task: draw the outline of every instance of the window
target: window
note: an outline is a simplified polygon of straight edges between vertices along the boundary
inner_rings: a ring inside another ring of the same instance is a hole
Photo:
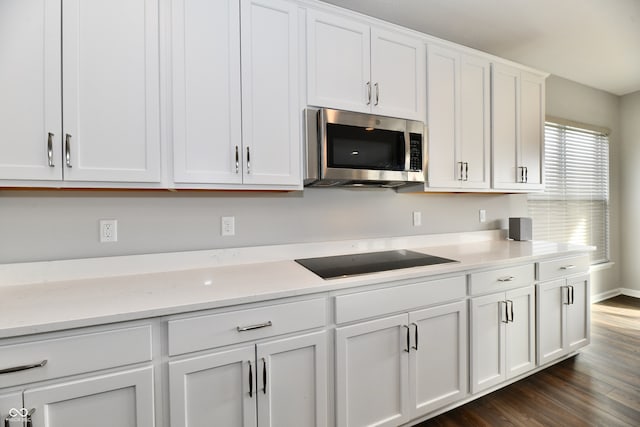
[[[592,264],[609,262],[609,149],[608,132],[586,129],[579,125],[559,124],[561,123],[545,122],[545,191],[541,193],[533,193],[528,196],[529,215],[533,218],[533,239],[596,246],[597,250],[590,255]]]

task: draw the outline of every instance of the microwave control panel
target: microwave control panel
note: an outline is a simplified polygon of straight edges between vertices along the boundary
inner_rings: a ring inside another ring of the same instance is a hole
[[[421,135],[410,133],[410,171],[421,171],[423,162],[422,144],[422,140]]]

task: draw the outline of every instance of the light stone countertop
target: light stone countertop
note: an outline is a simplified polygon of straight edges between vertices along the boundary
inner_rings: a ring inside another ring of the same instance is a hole
[[[0,266],[0,338],[131,320],[289,297],[341,290],[382,283],[495,268],[547,258],[584,253],[593,248],[589,247],[545,242],[515,242],[499,238],[497,233],[483,232],[469,235],[445,235],[451,239],[424,236],[417,238],[381,239],[373,241],[358,241],[264,247],[257,252],[252,248],[233,252],[233,261],[220,261],[230,250],[214,251],[219,262],[204,267],[200,261],[169,265],[163,262],[167,254],[121,257],[103,261],[122,266],[124,274],[102,277],[100,263],[95,260],[60,261],[63,266],[90,264],[91,268],[84,267],[83,278],[74,277],[52,281],[39,280],[29,283],[5,279],[16,275],[16,271],[32,271],[35,279],[44,271],[56,272],[50,263],[18,266],[10,265]],[[380,250],[397,249],[399,244],[404,248],[460,261],[456,263],[410,268],[334,279],[324,280],[292,260],[296,258],[349,253]],[[144,259],[142,272],[132,273],[130,265]],[[149,259],[159,258],[151,269]],[[212,250],[203,259],[212,260]],[[441,244],[452,239],[455,244]]]

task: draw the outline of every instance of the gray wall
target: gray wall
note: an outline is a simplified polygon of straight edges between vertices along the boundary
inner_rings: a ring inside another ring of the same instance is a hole
[[[454,194],[399,194],[391,190],[307,189],[303,192],[277,193],[235,192],[158,192],[24,191],[0,190],[0,263],[178,251],[361,238],[383,237],[494,229],[506,227],[508,215],[526,215],[526,195]],[[118,243],[98,243],[98,221],[102,218],[116,218],[118,222]],[[220,237],[220,216],[236,216],[236,236]],[[422,227],[412,227],[412,211],[422,211]],[[478,209],[487,209],[487,223],[479,223]]]
[[[621,149],[622,139],[620,127],[620,97],[554,76],[547,78],[546,87],[546,114],[578,122],[609,128],[611,132],[610,137],[610,242],[610,258],[613,263],[609,268],[593,272],[592,277],[592,294],[600,294],[621,287],[622,283],[621,278],[621,226],[621,198],[620,186],[622,174],[621,161]]]
[[[640,220],[640,166],[640,91],[624,96],[621,100],[622,146],[622,154],[621,169],[624,173],[621,183],[622,213],[622,228],[624,232],[622,236],[622,278],[624,287],[640,292]]]

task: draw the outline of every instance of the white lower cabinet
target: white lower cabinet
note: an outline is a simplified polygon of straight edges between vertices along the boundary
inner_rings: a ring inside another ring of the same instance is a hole
[[[504,292],[471,298],[471,392],[476,393],[535,368],[535,310],[534,289],[533,285]]]
[[[467,392],[467,336],[466,301],[458,302],[338,328],[336,330],[336,410],[338,426],[395,426],[433,411],[465,396]]]
[[[169,362],[170,390],[170,415],[172,427],[188,427],[218,425],[227,427],[242,426],[326,426],[326,332],[313,333],[235,348]]]
[[[590,292],[589,277],[587,274],[537,284],[537,318],[538,364],[543,365],[588,344],[590,340],[590,305],[589,296]]]
[[[153,367],[149,366],[143,368],[81,379],[54,385],[24,390],[24,408],[35,410],[32,416],[33,427],[83,427],[89,425],[93,427],[154,427]]]

